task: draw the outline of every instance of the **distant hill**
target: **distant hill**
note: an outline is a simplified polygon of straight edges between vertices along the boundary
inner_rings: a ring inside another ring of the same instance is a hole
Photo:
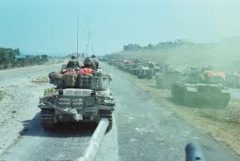
[[[234,37],[226,38],[219,42],[219,44],[223,44],[228,45],[226,44],[231,45],[239,45],[240,43],[240,36],[238,36]]]
[[[128,51],[120,54],[123,55],[127,58],[131,59],[135,59],[139,58],[151,61],[164,62],[176,67],[180,69],[184,69],[188,66],[203,66],[210,65],[219,70],[229,70],[240,71],[240,35],[239,37],[229,38],[222,41],[218,43],[212,44],[203,44],[182,41],[181,43],[168,43],[169,45],[162,46],[160,45],[153,46],[152,48],[143,48],[139,50],[133,51]]]

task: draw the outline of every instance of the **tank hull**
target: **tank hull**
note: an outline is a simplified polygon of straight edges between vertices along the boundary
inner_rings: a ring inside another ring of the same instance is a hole
[[[49,95],[45,97],[40,100],[39,108],[41,109],[41,123],[43,128],[48,130],[54,128],[56,124],[63,123],[70,123],[68,122],[77,123],[83,123],[87,122],[98,123],[101,118],[108,118],[111,126],[112,124],[112,112],[114,111],[114,107],[115,103],[113,98],[111,97],[111,93],[108,91],[96,91],[88,89],[64,89],[56,90],[54,94]]]
[[[171,89],[172,94],[172,98],[175,103],[178,104],[191,107],[207,107],[218,108],[223,109],[221,108],[226,108],[231,98],[230,93],[222,91],[222,90],[212,85],[186,84],[181,83],[177,83],[172,86],[172,91]]]

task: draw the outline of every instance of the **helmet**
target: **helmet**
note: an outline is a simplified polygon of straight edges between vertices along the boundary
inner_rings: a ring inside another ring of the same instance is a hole
[[[89,67],[91,65],[92,61],[90,57],[86,57],[83,63],[84,63],[84,66],[88,66]]]
[[[89,67],[93,69],[97,69],[96,68],[95,64],[92,58],[88,57],[87,58],[86,57],[84,61],[83,64],[84,62],[84,67]]]

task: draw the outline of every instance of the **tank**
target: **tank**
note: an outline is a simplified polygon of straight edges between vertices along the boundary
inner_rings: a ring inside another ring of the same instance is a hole
[[[136,76],[137,76],[139,71],[139,67],[133,67],[130,69],[130,73]]]
[[[106,118],[110,121],[109,125],[108,130],[110,130],[112,126],[112,113],[114,110],[115,102],[109,89],[109,84],[112,78],[108,75],[105,75],[101,73],[94,73],[96,74],[86,76],[74,73],[70,73],[66,74],[61,74],[61,83],[57,87],[45,90],[44,97],[40,98],[39,107],[41,110],[41,124],[44,129],[50,130],[60,123],[68,123],[66,122],[75,123],[73,122],[82,123],[89,122],[98,124],[101,118]]]
[[[220,83],[223,79],[218,78],[223,76],[210,76],[212,77],[211,79],[209,75],[207,76],[206,77],[206,72],[204,72],[203,77],[198,77],[197,73],[192,79],[179,81],[173,85],[171,90],[172,94],[172,98],[175,103],[186,106],[195,107],[209,107],[218,108],[223,109],[221,108],[226,108],[230,100],[231,96],[229,92],[225,91],[224,90],[224,85]],[[196,79],[198,78],[203,78],[201,79]]]
[[[189,84],[181,82],[178,82],[172,86],[172,97],[174,102],[178,104],[193,107],[205,107],[222,108],[226,108],[229,102],[231,97],[229,92],[225,92],[223,91],[221,86],[212,84],[199,84],[201,83],[193,84]]]
[[[152,69],[151,69],[148,67],[142,66],[144,67],[140,67],[137,73],[137,77],[141,79],[143,78],[152,79],[153,75],[153,73]]]
[[[180,72],[174,71],[170,71],[172,72],[158,73],[157,73],[155,77],[156,83],[157,88],[166,89],[171,89],[172,85],[178,81],[182,79],[182,74]]]
[[[154,62],[147,62],[148,67],[151,69],[152,69],[153,74],[155,77],[156,73],[158,73],[162,70],[160,70],[160,65]]]

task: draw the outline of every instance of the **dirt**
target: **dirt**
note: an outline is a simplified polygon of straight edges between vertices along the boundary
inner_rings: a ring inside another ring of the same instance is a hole
[[[42,93],[43,95],[43,86],[38,86],[30,83],[27,85],[13,85],[5,86],[3,89],[6,94],[5,97],[1,102],[0,107],[0,131],[1,135],[0,142],[0,154],[9,146],[18,140],[24,130],[26,130],[27,125],[34,117],[39,111],[37,107],[38,100],[41,95]]]
[[[14,146],[21,138],[22,134],[26,132],[32,120],[38,113],[40,111],[38,107],[39,98],[44,94],[44,89],[51,87],[48,83],[33,83],[32,80],[39,80],[39,78],[45,78],[50,71],[55,69],[58,65],[51,65],[53,66],[46,65],[41,66],[25,68],[22,68],[3,71],[0,73],[2,78],[1,83],[0,90],[4,97],[3,98],[0,103],[0,131],[1,135],[0,142],[0,155],[9,147]],[[37,68],[40,70],[33,70]]]
[[[231,99],[227,109],[217,110],[205,108],[194,108],[176,105],[171,101],[171,91],[168,89],[160,89],[156,88],[156,83],[154,79],[150,80],[143,79],[139,79],[132,75],[127,73],[124,73],[127,77],[144,90],[148,92],[157,100],[162,103],[165,107],[170,109],[184,119],[206,133],[211,136],[220,143],[233,150],[236,154],[240,155],[240,125],[239,127],[240,121],[240,100],[235,99]]]

